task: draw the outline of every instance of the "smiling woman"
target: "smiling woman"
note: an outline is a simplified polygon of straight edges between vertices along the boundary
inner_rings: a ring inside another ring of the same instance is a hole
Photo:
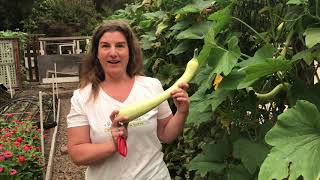
[[[128,44],[127,44],[125,36],[120,32],[106,32],[101,38],[99,43],[98,54],[97,56],[105,74],[106,79],[120,78],[127,79],[131,77],[125,77],[127,76],[126,69],[129,59],[129,51]],[[120,76],[126,76],[124,77],[118,77]]]
[[[91,180],[108,178],[114,180],[154,179],[167,180],[171,179],[169,172],[163,160],[162,146],[160,142],[167,143],[172,142],[179,134],[182,130],[186,118],[188,114],[189,104],[189,100],[187,92],[188,85],[185,83],[180,84],[171,94],[178,111],[173,116],[167,100],[144,115],[128,123],[120,123],[127,121],[129,117],[118,115],[120,108],[154,97],[162,93],[163,89],[160,81],[154,78],[142,76],[143,72],[142,52],[136,37],[127,23],[121,20],[112,20],[98,27],[94,33],[92,39],[91,49],[81,68],[80,77],[80,89],[75,91],[71,100],[71,107],[70,112],[67,117],[68,125],[68,151],[71,158],[76,165],[89,165],[86,174],[86,178]],[[127,147],[129,153],[127,154],[126,148],[122,149],[121,147]]]

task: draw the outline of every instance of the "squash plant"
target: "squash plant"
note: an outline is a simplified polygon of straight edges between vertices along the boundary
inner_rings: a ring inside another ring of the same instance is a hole
[[[198,59],[200,63],[200,70],[191,82],[189,92],[191,96],[190,112],[183,135],[174,144],[164,146],[165,159],[173,179],[259,179],[263,180],[276,179],[320,179],[320,169],[318,161],[320,155],[320,106],[318,64],[320,56],[320,5],[318,0],[283,0],[279,1],[263,0],[249,1],[195,0],[191,1],[173,0],[174,7],[165,0],[150,0],[128,5],[125,10],[118,10],[111,18],[127,18],[139,36],[146,56],[145,64],[147,74],[159,78],[165,87],[169,87],[182,73],[187,62],[191,57],[195,48],[201,49]]]

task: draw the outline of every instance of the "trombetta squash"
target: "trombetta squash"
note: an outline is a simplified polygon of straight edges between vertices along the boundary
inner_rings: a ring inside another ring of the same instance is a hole
[[[118,116],[126,116],[128,117],[128,121],[131,121],[141,116],[156,107],[164,101],[168,99],[170,96],[172,91],[178,88],[179,83],[187,83],[192,79],[199,67],[199,63],[197,58],[198,54],[198,49],[195,49],[193,58],[188,62],[185,71],[181,77],[169,88],[162,93],[155,97],[151,99],[142,101],[126,107],[120,109],[119,112]]]

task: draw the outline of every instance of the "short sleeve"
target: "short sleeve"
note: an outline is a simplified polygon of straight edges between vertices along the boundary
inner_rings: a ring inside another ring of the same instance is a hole
[[[88,119],[86,114],[84,108],[85,103],[82,97],[81,98],[80,90],[75,90],[71,99],[71,105],[69,114],[67,116],[67,124],[68,128],[81,126],[88,125],[89,125]]]
[[[164,119],[168,117],[172,114],[172,112],[169,105],[167,100],[163,102],[158,106],[158,110],[157,119],[159,120]],[[154,90],[157,94],[157,95],[163,92],[164,91],[161,83],[158,79],[154,79],[156,80],[154,88]]]

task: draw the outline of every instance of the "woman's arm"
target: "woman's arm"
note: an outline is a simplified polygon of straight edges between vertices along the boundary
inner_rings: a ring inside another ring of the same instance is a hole
[[[90,165],[96,163],[103,160],[111,155],[117,151],[117,139],[119,135],[127,139],[128,133],[128,124],[121,125],[119,122],[127,120],[127,117],[116,117],[118,110],[116,110],[111,113],[110,118],[112,122],[111,129],[112,138],[104,143],[98,144],[92,144],[90,138],[90,129],[89,125],[81,126],[78,127],[68,128],[68,152],[71,158],[76,165]]]
[[[92,144],[90,140],[89,130],[89,126],[87,124],[86,126],[82,126],[70,128],[68,128],[68,152],[71,158],[76,165],[88,165],[96,163],[103,160],[109,156],[114,152],[116,151],[116,147],[115,144],[112,139],[108,140],[104,143],[100,144]]]
[[[160,120],[158,120],[157,131],[158,138],[164,143],[170,143],[174,141],[181,132],[184,126],[186,118],[187,118],[189,110],[189,99],[188,95],[186,91],[189,85],[185,84],[180,84],[178,89],[174,91],[171,95],[177,108],[177,110],[174,116],[170,116],[164,119]]]

